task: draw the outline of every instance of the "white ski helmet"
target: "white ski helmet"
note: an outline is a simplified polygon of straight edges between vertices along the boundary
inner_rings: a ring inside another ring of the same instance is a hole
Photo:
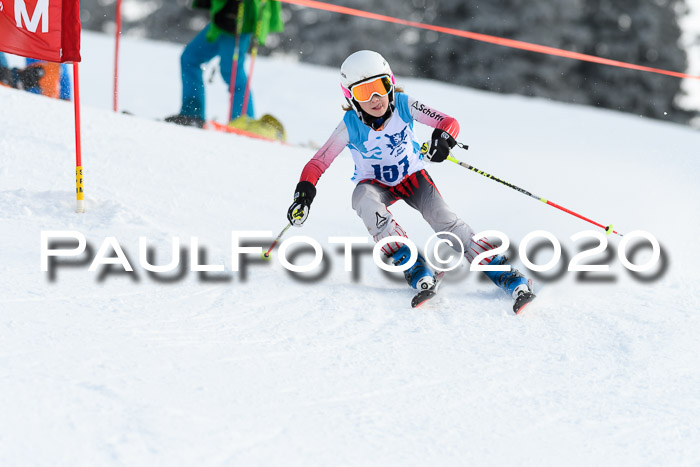
[[[367,123],[366,118],[368,117],[361,109],[358,102],[353,99],[351,91],[352,86],[369,79],[386,75],[390,77],[392,84],[395,84],[395,79],[392,71],[388,63],[383,56],[376,52],[368,50],[361,50],[350,55],[343,63],[340,70],[341,78],[341,85],[344,95],[349,103],[354,109],[363,122]],[[393,89],[389,92],[390,107],[390,111],[393,111],[394,94]]]
[[[368,50],[362,50],[352,54],[345,60],[341,66],[341,84],[343,88],[349,92],[351,86],[367,79],[384,75],[388,75],[392,78],[392,82],[394,81],[391,69],[387,61],[379,53]]]

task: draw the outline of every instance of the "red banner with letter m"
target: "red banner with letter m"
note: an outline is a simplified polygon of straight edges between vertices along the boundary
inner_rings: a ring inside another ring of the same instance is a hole
[[[55,62],[80,62],[80,29],[79,0],[0,0],[0,51],[6,52],[31,58]]]

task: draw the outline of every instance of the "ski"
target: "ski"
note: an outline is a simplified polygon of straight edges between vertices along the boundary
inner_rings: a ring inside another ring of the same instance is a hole
[[[530,304],[537,296],[530,292],[523,292],[517,297],[513,306],[513,310],[516,315],[520,314],[526,306]]]
[[[537,297],[532,291],[533,289],[532,282],[529,278],[528,283],[529,291],[521,291],[516,298],[513,306],[513,310],[517,316],[527,305],[528,305]]]
[[[188,117],[179,115],[175,115],[162,119],[155,119],[155,121],[170,123],[174,123],[184,127],[196,128],[213,131],[234,134],[264,141],[279,143],[285,146],[298,147],[316,151],[321,148],[317,143],[310,141],[307,143],[290,143],[286,141],[286,134],[283,126],[276,118],[268,114],[264,114],[259,120],[239,117],[237,125],[225,124],[217,122],[213,120],[206,121],[192,117]],[[133,112],[126,110],[120,112],[125,115],[134,116]]]
[[[284,145],[289,145],[283,140],[278,138],[274,138],[269,136],[256,133],[247,129],[239,128],[224,124],[213,121],[209,121],[205,123],[204,129],[220,131],[221,132],[232,133],[248,137],[250,138],[259,139],[271,142],[278,142]]]
[[[433,286],[425,290],[420,291],[412,298],[411,303],[412,308],[416,308],[422,305],[436,296],[438,289],[443,278],[445,274],[444,270],[434,274],[434,280],[435,282]]]

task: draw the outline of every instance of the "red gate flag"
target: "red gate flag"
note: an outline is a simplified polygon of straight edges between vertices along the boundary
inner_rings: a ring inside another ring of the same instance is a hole
[[[79,0],[0,0],[0,51],[37,59],[55,62],[80,62],[80,29]]]

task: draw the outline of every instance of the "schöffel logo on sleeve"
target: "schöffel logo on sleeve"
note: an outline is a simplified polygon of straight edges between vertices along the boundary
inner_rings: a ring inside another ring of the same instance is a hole
[[[444,116],[416,101],[411,106],[420,112],[429,116],[439,121],[444,120]]]

